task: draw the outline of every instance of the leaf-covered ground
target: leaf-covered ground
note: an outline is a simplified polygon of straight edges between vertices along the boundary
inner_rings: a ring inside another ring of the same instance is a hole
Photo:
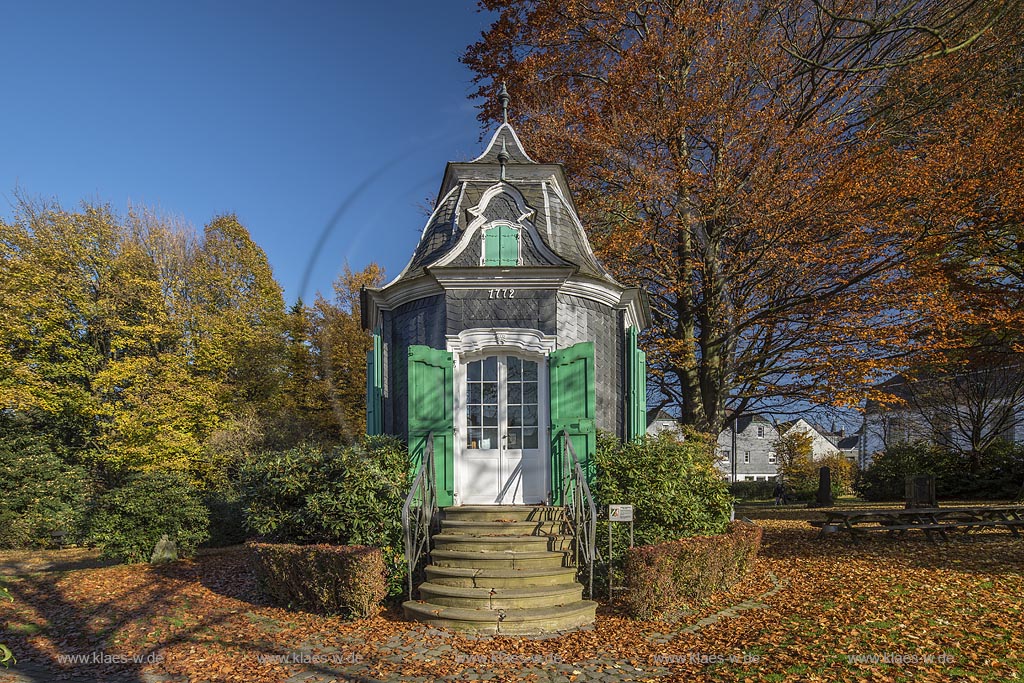
[[[924,540],[878,538],[854,547],[841,538],[817,539],[805,520],[758,520],[765,528],[765,545],[753,573],[732,592],[677,623],[634,622],[603,606],[594,629],[545,640],[512,638],[472,639],[407,623],[392,609],[358,623],[269,607],[259,600],[244,551],[232,550],[167,567],[119,566],[10,577],[3,580],[15,601],[0,603],[1,639],[20,661],[11,670],[0,669],[0,681],[230,681],[431,680],[618,681],[622,680],[803,681],[1024,681],[1024,541],[998,531],[934,545]],[[70,655],[86,656],[87,663],[58,665]]]

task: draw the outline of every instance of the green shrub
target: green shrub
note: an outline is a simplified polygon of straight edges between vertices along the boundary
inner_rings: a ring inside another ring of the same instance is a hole
[[[241,495],[235,491],[228,489],[207,492],[203,497],[203,503],[208,512],[209,520],[209,538],[203,545],[207,547],[218,548],[240,544],[245,541],[247,536]]]
[[[381,548],[388,571],[389,596],[402,592],[405,572],[401,510],[410,485],[407,451],[401,442],[392,437],[372,436],[355,446],[325,450],[318,446],[302,446],[285,451],[264,453],[245,463],[241,470],[241,484],[246,527],[252,532],[269,541],[302,544],[364,545]]]
[[[747,501],[773,499],[776,481],[773,479],[766,481],[737,481],[729,484],[729,490],[731,495],[738,499]]]
[[[831,494],[833,499],[853,494],[857,468],[855,464],[837,451],[817,457],[813,456],[813,439],[809,433],[795,429],[791,429],[773,444],[779,459],[779,471],[782,476],[788,496],[796,500],[813,500],[816,496],[819,484],[820,471],[821,467],[829,467],[831,478]]]
[[[980,458],[980,466],[973,470],[969,456],[923,442],[897,444],[874,456],[871,465],[858,475],[855,487],[860,495],[871,501],[903,500],[905,496],[905,477],[914,474],[932,474],[936,476],[936,496],[941,499],[980,499],[1003,500],[1012,499],[1020,494],[1024,476],[1024,445],[997,441]]]
[[[89,513],[88,528],[89,539],[102,550],[104,555],[132,563],[149,561],[156,544],[164,533],[176,543],[179,556],[189,556],[208,536],[208,512],[195,488],[180,474],[166,471],[153,471],[131,475],[121,486],[109,490],[95,500]]]
[[[66,463],[42,436],[10,435],[0,439],[0,548],[42,548],[52,543],[54,532],[65,532],[72,539],[77,538],[83,509],[89,486],[83,470]]]
[[[634,528],[636,543],[649,544],[695,535],[722,533],[729,521],[733,499],[729,493],[727,484],[714,466],[715,446],[713,438],[689,431],[681,443],[667,433],[624,444],[613,437],[599,435],[596,456],[597,471],[594,494],[600,505],[617,504],[632,504],[634,508]]]
[[[331,615],[339,614],[358,618],[372,615],[376,606],[387,594],[385,562],[380,549],[363,546],[339,546],[250,543],[248,547],[252,550],[258,584],[261,592],[281,606],[302,609],[317,613]]]
[[[1024,480],[1024,444],[1017,444],[1000,440],[991,445],[980,458],[980,466],[976,471],[972,471],[970,460],[966,454],[958,453],[948,453],[942,460],[942,466],[936,484],[938,496],[946,498],[1006,500],[1013,499],[1020,494]]]
[[[626,553],[625,571],[626,581],[625,606],[632,617],[639,619],[673,619],[684,613],[692,610],[716,592],[728,589],[744,576],[753,565],[761,542],[762,529],[755,525],[737,521],[730,524],[727,533],[713,536],[700,536],[633,548]]]
[[[859,472],[855,482],[855,488],[858,494],[868,500],[873,501],[904,500],[905,494],[905,476],[916,474],[940,474],[946,454],[940,447],[921,442],[918,443],[904,443],[889,448],[886,452],[876,454],[870,466]]]
[[[834,452],[814,459],[802,458],[783,464],[780,469],[788,495],[797,500],[813,500],[817,494],[821,467],[830,468],[831,492],[833,499],[853,494],[857,468],[855,464],[840,453]]]

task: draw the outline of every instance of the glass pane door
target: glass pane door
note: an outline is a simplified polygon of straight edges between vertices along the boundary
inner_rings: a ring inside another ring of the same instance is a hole
[[[494,355],[466,362],[465,389],[465,432],[460,469],[461,500],[468,504],[516,504],[545,502],[547,494],[547,462],[543,455],[545,416],[541,412],[545,399],[546,386],[540,362],[509,355]]]
[[[467,395],[466,402],[467,414],[466,447],[470,449],[494,449],[498,447],[499,430],[498,415],[499,408],[498,357],[493,356],[470,363],[467,368]]]

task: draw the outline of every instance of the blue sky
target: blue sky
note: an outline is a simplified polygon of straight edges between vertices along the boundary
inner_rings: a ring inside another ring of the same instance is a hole
[[[200,230],[214,215],[234,211],[266,251],[289,303],[298,298],[305,270],[313,263],[305,300],[317,289],[325,293],[346,260],[355,269],[377,260],[392,277],[406,264],[426,218],[422,208],[435,197],[446,161],[473,158],[481,151],[481,130],[475,116],[470,73],[457,59],[490,23],[471,0],[375,3],[335,2],[217,2],[35,2],[6,4],[0,28],[0,81],[3,93],[0,140],[0,215],[11,217],[15,188],[31,197],[55,198],[70,209],[83,200],[108,202],[121,213],[133,202],[181,216]],[[316,242],[342,204],[347,207],[319,253],[313,253]]]

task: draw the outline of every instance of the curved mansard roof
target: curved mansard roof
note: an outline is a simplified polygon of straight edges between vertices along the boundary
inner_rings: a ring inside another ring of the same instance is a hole
[[[595,257],[571,199],[561,165],[537,163],[530,158],[512,127],[506,122],[497,129],[484,152],[473,161],[448,163],[435,209],[424,229],[419,242],[408,265],[385,289],[401,281],[420,277],[433,267],[466,267],[474,262],[473,249],[479,264],[479,240],[472,237],[490,220],[504,219],[524,226],[530,239],[523,242],[524,265],[571,267],[576,273],[619,286]],[[505,156],[503,181],[501,158]]]

